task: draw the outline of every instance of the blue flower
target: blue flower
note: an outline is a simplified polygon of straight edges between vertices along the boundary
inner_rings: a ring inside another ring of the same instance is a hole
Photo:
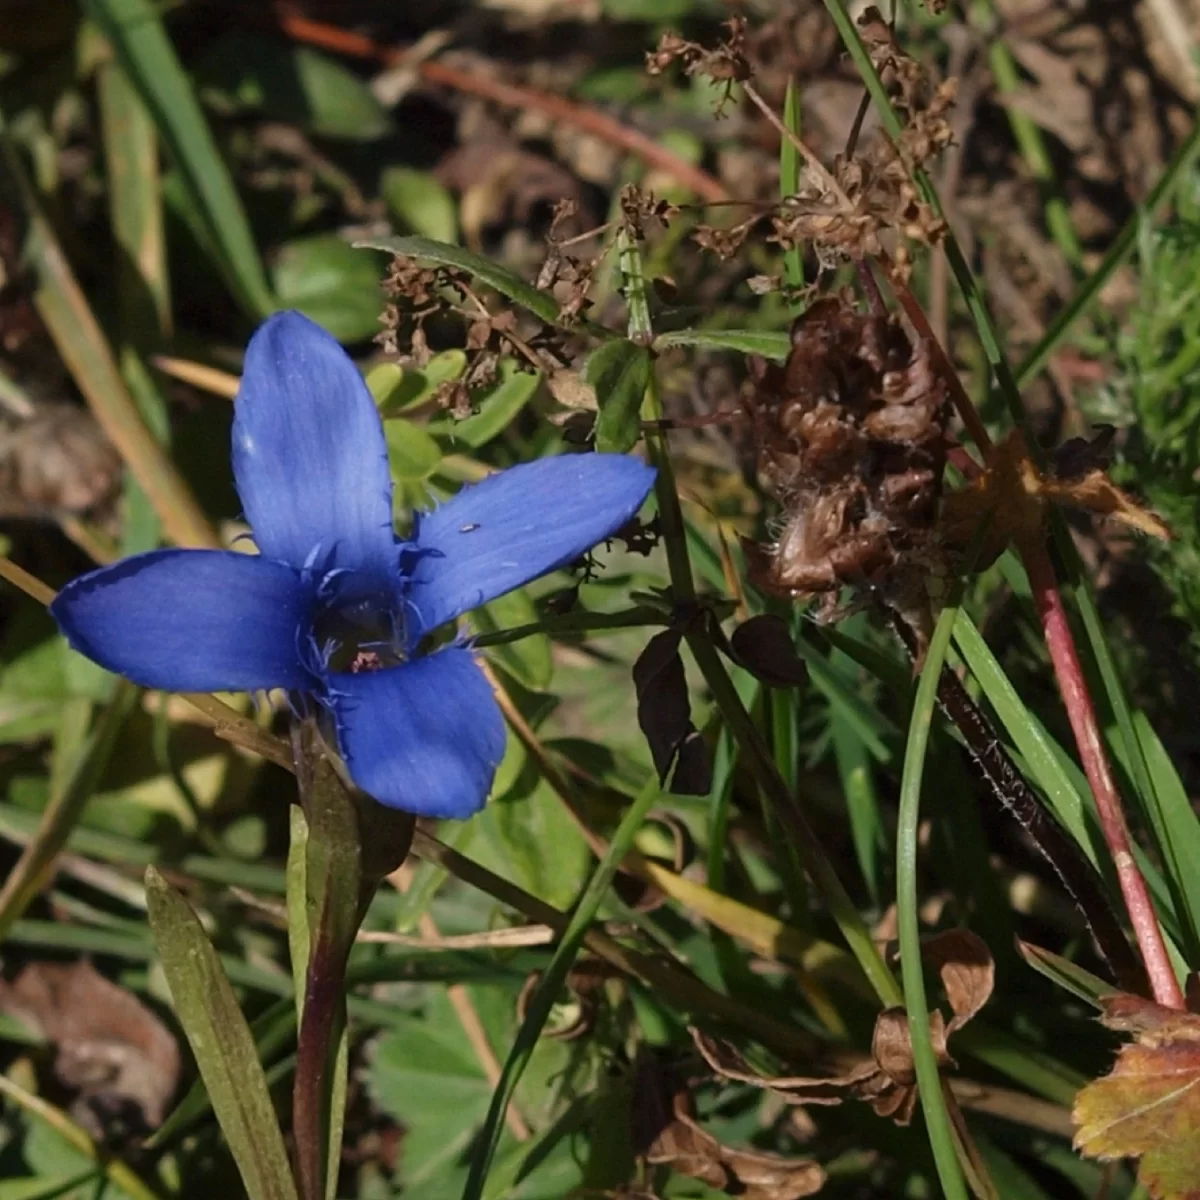
[[[249,342],[233,425],[233,471],[259,554],[169,548],[138,555],[74,579],[50,607],[69,644],[101,665],[146,687],[189,693],[281,688],[314,699],[333,719],[342,755],[356,783],[383,804],[423,815],[463,819],[482,808],[504,749],[504,724],[487,682],[468,648],[455,643],[422,655],[424,637],[453,618],[578,557],[633,517],[649,491],[654,471],[623,455],[577,454],[539,460],[495,474],[416,519],[409,539],[397,538],[392,521],[392,490],[381,420],[358,371],[334,339],[301,315],[289,311],[268,319]]]

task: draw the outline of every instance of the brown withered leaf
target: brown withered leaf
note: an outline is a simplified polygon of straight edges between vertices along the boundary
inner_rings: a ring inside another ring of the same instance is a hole
[[[58,1085],[72,1093],[71,1112],[94,1136],[108,1141],[121,1132],[139,1134],[160,1125],[179,1082],[180,1058],[177,1042],[159,1019],[132,993],[116,985],[85,961],[72,964],[33,962],[24,967],[12,982],[0,980],[0,1009],[32,1026],[54,1046],[53,1074]]]
[[[1147,536],[1170,539],[1170,530],[1155,514],[1137,504],[1099,468],[1085,464],[1082,474],[1065,477],[1042,473],[1032,459],[1019,432],[1014,431],[991,451],[984,470],[964,487],[944,496],[939,528],[945,545],[957,550],[966,550],[984,520],[990,521],[975,567],[981,570],[995,561],[1011,541],[1018,547],[1042,542],[1048,504],[1056,504],[1081,509],[1112,519]],[[1067,456],[1067,469],[1077,470],[1073,445]]]
[[[1172,1010],[1133,995],[1122,993],[1102,998],[1102,1022],[1110,1028],[1132,1033],[1135,1039],[1120,1050],[1111,1073],[1084,1087],[1077,1095],[1073,1115],[1076,1128],[1075,1147],[1085,1155],[1103,1160],[1140,1157],[1138,1180],[1156,1200],[1200,1200],[1200,1015]]]
[[[720,1075],[769,1090],[791,1104],[837,1104],[848,1096],[867,1102],[877,1114],[906,1126],[911,1120],[918,1099],[910,1033],[905,1009],[896,1006],[880,1013],[874,1030],[870,1057],[839,1076],[766,1076],[756,1071],[733,1045],[692,1028],[692,1039],[710,1067]],[[950,930],[923,940],[922,955],[939,973],[953,1014],[949,1023],[938,1009],[930,1012],[930,1034],[939,1066],[953,1066],[947,1044],[949,1036],[972,1019],[990,998],[994,983],[994,963],[983,941],[967,930]]]
[[[725,1146],[698,1124],[693,1096],[687,1087],[671,1077],[656,1058],[645,1056],[637,1064],[634,1091],[635,1098],[631,1139],[635,1153],[649,1164],[670,1166],[673,1170],[743,1200],[796,1200],[816,1194],[826,1181],[823,1169],[814,1161]]]

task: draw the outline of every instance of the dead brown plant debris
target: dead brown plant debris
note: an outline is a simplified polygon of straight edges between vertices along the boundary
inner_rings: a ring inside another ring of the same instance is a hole
[[[945,457],[946,388],[922,345],[913,346],[895,318],[863,314],[844,293],[817,300],[792,327],[792,349],[784,366],[761,365],[757,389],[745,404],[755,433],[760,474],[781,505],[780,532],[772,545],[745,544],[752,580],[766,591],[786,596],[821,595],[820,615],[831,618],[838,591],[845,586],[876,589],[894,597],[911,594],[928,570],[922,559],[935,550],[932,536]]]

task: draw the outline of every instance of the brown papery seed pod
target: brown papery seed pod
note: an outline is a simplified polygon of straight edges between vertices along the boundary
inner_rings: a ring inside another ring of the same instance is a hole
[[[790,353],[784,365],[765,368],[746,406],[756,436],[759,471],[781,506],[779,533],[773,544],[747,546],[751,578],[763,591],[789,596],[823,596],[821,615],[828,617],[841,587],[867,588],[906,604],[928,568],[945,458],[944,428],[948,395],[923,346],[914,346],[896,318],[860,312],[845,293],[817,300],[792,326]]]

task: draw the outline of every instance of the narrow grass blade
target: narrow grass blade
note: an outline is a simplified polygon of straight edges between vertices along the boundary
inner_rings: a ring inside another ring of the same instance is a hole
[[[158,1196],[133,1170],[120,1160],[111,1157],[99,1148],[88,1134],[65,1113],[39,1096],[28,1091],[6,1076],[0,1074],[0,1093],[33,1117],[47,1124],[76,1149],[91,1158],[113,1187],[124,1192],[133,1200],[159,1200]]]
[[[583,940],[605,897],[620,864],[632,847],[634,839],[646,816],[661,794],[657,779],[652,776],[623,817],[603,858],[596,867],[571,917],[547,968],[527,1005],[525,1018],[517,1034],[493,1096],[463,1194],[463,1200],[480,1200],[501,1135],[507,1108],[570,970],[583,944]]]
[[[1018,950],[1027,964],[1059,987],[1070,992],[1098,1009],[1102,1007],[1100,1001],[1114,992],[1113,986],[1065,958],[1030,943],[1018,940]]]
[[[171,319],[163,211],[158,162],[158,141],[155,125],[131,81],[119,63],[108,62],[98,71],[98,90],[108,187],[109,214],[117,253],[116,264],[118,326],[124,338],[160,336],[170,331]]]
[[[1085,576],[1083,566],[1061,520],[1055,520],[1056,541],[1066,557],[1074,597],[1109,709],[1116,721],[1119,736],[1109,739],[1114,756],[1121,762],[1133,784],[1136,801],[1150,829],[1165,870],[1166,880],[1184,940],[1185,957],[1192,963],[1200,961],[1200,884],[1195,868],[1195,855],[1200,847],[1200,825],[1187,800],[1178,777],[1143,715],[1132,709],[1112,655],[1092,590]],[[1152,774],[1150,760],[1157,768]]]
[[[1194,122],[1192,130],[1178,148],[1137,212],[1133,214],[1111,245],[1099,265],[1089,272],[1085,283],[1071,301],[1058,312],[1040,339],[1015,372],[1017,387],[1024,387],[1040,373],[1073,326],[1097,299],[1116,271],[1134,249],[1139,231],[1148,217],[1153,217],[1200,153],[1200,122]]]
[[[50,796],[42,813],[36,834],[26,845],[0,890],[0,942],[52,877],[54,866],[111,756],[118,733],[139,693],[134,686],[122,681],[89,732],[87,726],[92,714],[92,702],[80,699],[68,701],[63,714],[64,728],[75,728],[75,737],[69,737],[71,744],[56,747],[56,765],[61,753],[67,755],[69,766],[51,777]]]
[[[830,715],[831,733],[838,772],[846,805],[856,857],[872,904],[877,906],[879,901],[879,875],[880,855],[885,849],[887,841],[872,773],[872,761],[861,739],[846,721],[844,715],[835,710]]]
[[[800,154],[794,143],[787,138],[782,138],[780,148],[780,187],[781,199],[786,203],[788,198],[798,193],[800,184]],[[801,119],[802,113],[799,90],[794,77],[788,79],[784,102],[783,124],[798,139],[801,135]],[[799,247],[792,247],[784,252],[783,279],[786,287],[799,289],[805,283],[802,252]],[[793,310],[798,311],[800,305],[793,305]]]
[[[1105,856],[1097,853],[1099,832],[1089,828],[1085,815],[1088,803],[1064,769],[1042,726],[1031,714],[985,641],[967,615],[962,612],[955,627],[954,636],[955,643],[972,674],[978,682],[1000,721],[1016,746],[1059,821],[1064,825],[1094,864],[1104,861]]]
[[[189,903],[151,866],[145,871],[149,918],[175,1008],[190,1043],[214,1109],[251,1200],[298,1200],[283,1140],[254,1040],[219,960]]]
[[[33,300],[72,376],[99,423],[151,501],[169,538],[183,546],[216,547],[219,541],[190,491],[147,427],[119,371],[110,348],[26,176],[18,154],[0,123],[0,152],[15,181],[29,219],[25,253],[37,277]]]
[[[84,10],[103,32],[148,109],[183,176],[225,277],[242,306],[254,317],[266,317],[275,307],[248,221],[229,172],[217,148],[190,81],[166,33],[156,7],[148,0],[84,0]]]
[[[937,701],[938,683],[958,612],[957,605],[949,605],[941,612],[929,645],[916,694],[905,755],[898,814],[896,883],[902,982],[920,1099],[926,1122],[926,1128],[944,1195],[951,1200],[969,1200],[938,1066],[931,1039],[921,951],[917,857],[921,786],[926,752]]]
[[[777,361],[783,361],[787,356],[790,346],[790,336],[784,331],[683,329],[675,331],[663,331],[656,336],[654,346],[659,350],[675,346],[690,346],[712,349],[726,349],[746,354],[753,354]]]

